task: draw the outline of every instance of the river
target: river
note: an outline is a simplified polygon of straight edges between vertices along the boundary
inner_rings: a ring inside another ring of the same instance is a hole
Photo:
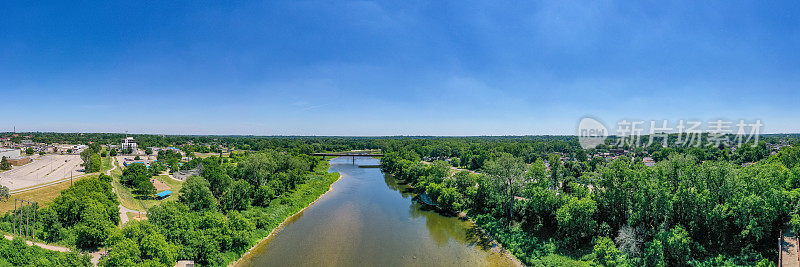
[[[351,158],[332,158],[330,172],[340,172],[342,178],[332,185],[332,190],[321,197],[316,203],[289,219],[277,233],[259,244],[238,262],[237,266],[476,266],[508,266],[513,264],[512,260],[496,248],[492,248],[479,234],[474,224],[454,217],[443,216],[433,211],[429,211],[412,199],[414,195],[407,191],[407,186],[399,184],[391,175],[384,174],[377,168],[367,166],[379,165],[379,160],[372,158],[358,158],[354,166]]]

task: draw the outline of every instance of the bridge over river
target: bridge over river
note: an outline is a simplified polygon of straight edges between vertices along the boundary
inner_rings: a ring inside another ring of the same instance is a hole
[[[336,153],[314,153],[311,155],[316,156],[322,156],[324,161],[326,156],[327,157],[353,157],[353,161],[355,164],[355,158],[358,157],[382,157],[385,155],[381,153],[377,154],[373,154],[361,152],[340,152]]]

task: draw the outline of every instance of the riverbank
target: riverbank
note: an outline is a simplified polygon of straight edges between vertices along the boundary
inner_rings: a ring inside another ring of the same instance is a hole
[[[500,253],[509,258],[513,262],[513,266],[521,267],[525,265],[512,253],[503,247],[501,243],[496,240],[493,235],[488,232],[475,221],[471,218],[464,212],[459,212],[458,217],[461,219],[467,220],[474,225],[480,232],[483,237],[487,237],[491,239],[492,249],[497,250],[496,252]]]
[[[486,238],[492,251],[502,254],[511,260],[514,266],[520,267],[525,266],[515,255],[503,247],[501,243],[496,240],[494,236],[487,231],[478,223],[470,218],[468,214],[460,210],[456,215],[459,219],[467,221],[475,227],[478,231],[479,238],[486,240]],[[447,213],[439,208],[435,201],[431,200],[424,192],[416,195],[414,199],[422,204],[435,208],[438,213]],[[409,184],[404,185],[412,189],[416,189],[415,187]],[[405,183],[406,181],[392,177],[392,178]]]
[[[338,174],[338,178],[334,181],[329,184],[328,190],[321,194],[314,200],[304,207],[298,211],[287,217],[277,226],[271,230],[269,234],[261,239],[245,253],[240,256],[237,260],[231,262],[226,266],[235,266],[240,263],[244,260],[252,256],[252,252],[258,247],[272,238],[289,222],[296,220],[298,216],[302,214],[305,210],[317,203],[321,198],[327,194],[332,191],[334,184],[342,179],[343,175],[339,173],[329,173],[332,174]]]

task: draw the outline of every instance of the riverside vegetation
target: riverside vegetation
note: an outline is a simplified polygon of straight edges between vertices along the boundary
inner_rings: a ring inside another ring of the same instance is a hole
[[[252,137],[136,136],[148,143],[171,145],[192,151],[220,152],[219,147],[234,147],[241,151],[222,158],[214,156],[182,163],[185,169],[203,165],[202,175],[187,179],[178,195],[178,201],[164,202],[148,210],[148,221],[127,223],[122,229],[114,227],[118,222],[118,201],[110,186],[112,179],[106,176],[84,178],[50,203],[42,203],[35,227],[40,240],[83,250],[108,248],[109,254],[99,264],[108,266],[127,265],[172,266],[176,260],[192,260],[203,265],[223,265],[237,259],[288,217],[306,206],[329,188],[339,175],[327,173],[328,163],[308,155],[314,152],[383,149],[382,170],[409,183],[435,201],[447,213],[464,212],[520,260],[529,265],[640,265],[652,266],[769,265],[777,260],[777,251],[773,243],[783,228],[800,229],[800,152],[796,135],[767,135],[758,143],[735,147],[716,146],[700,147],[677,147],[669,136],[669,146],[627,147],[603,145],[587,150],[580,149],[576,137],[563,136],[499,137],[405,137],[359,138],[333,137]],[[82,135],[31,133],[36,140],[56,140],[64,135],[66,140],[117,137],[112,134],[90,134]],[[29,253],[28,263],[67,256],[55,253]],[[630,153],[610,161],[597,154],[625,148]],[[0,230],[10,232],[10,217],[7,213],[0,221]],[[651,167],[645,166],[641,159],[648,154],[657,162]],[[771,155],[769,145],[792,143]],[[0,253],[0,258],[11,263],[10,255]],[[452,171],[453,167],[474,171]]]
[[[763,143],[755,145],[756,163],[745,167],[734,163],[737,157],[752,149],[740,148],[740,154],[733,154],[730,149],[705,148],[710,151],[721,151],[720,158],[700,160],[696,157],[668,149],[659,150],[668,154],[652,167],[645,166],[639,158],[622,156],[610,162],[590,160],[579,148],[565,154],[573,159],[562,163],[562,157],[555,154],[537,158],[528,165],[524,158],[500,151],[481,164],[477,174],[466,171],[451,173],[452,155],[444,156],[451,162],[435,161],[431,164],[422,164],[422,158],[437,159],[435,149],[411,144],[390,149],[382,161],[382,169],[422,190],[445,211],[465,212],[522,261],[529,265],[561,266],[567,265],[640,266],[665,266],[770,265],[778,258],[774,242],[784,227],[799,227],[798,204],[800,196],[800,150],[797,146],[785,147],[777,154],[770,156]]]
[[[327,173],[328,163],[306,155],[268,151],[232,158],[211,157],[197,160],[196,164],[203,164],[202,176],[193,176],[188,179],[179,193],[179,201],[165,202],[148,210],[148,220],[130,222],[120,229],[115,227],[119,221],[119,203],[111,188],[111,177],[104,175],[79,181],[66,190],[47,207],[39,208],[36,225],[38,238],[44,241],[90,251],[103,247],[108,247],[108,255],[101,260],[100,264],[106,266],[173,266],[177,260],[193,260],[202,265],[224,265],[237,259],[252,246],[265,237],[285,219],[308,205],[329,189],[330,185],[339,178],[338,173]],[[37,254],[29,262],[61,257],[57,252]],[[2,229],[10,232],[11,215],[7,213],[3,219]]]

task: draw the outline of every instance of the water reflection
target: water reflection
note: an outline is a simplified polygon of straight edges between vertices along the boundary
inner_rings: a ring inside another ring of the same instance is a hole
[[[409,188],[389,175],[385,175],[377,168],[358,168],[358,164],[379,164],[377,159],[357,159],[354,166],[351,158],[332,160],[332,171],[340,172],[343,176],[341,180],[334,184],[333,189],[315,204],[293,218],[278,234],[257,246],[253,253],[240,261],[239,266],[452,266],[504,266],[510,264],[509,258],[492,250],[489,240],[479,237],[479,232],[471,222],[454,217],[443,216],[413,201],[414,195]]]

